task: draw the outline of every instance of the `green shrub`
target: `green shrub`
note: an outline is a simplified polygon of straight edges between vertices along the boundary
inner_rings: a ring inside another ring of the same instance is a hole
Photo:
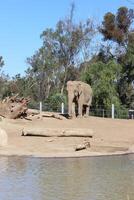
[[[66,104],[67,100],[66,101],[66,96],[64,95],[59,94],[61,93],[57,93],[51,96],[47,99],[46,104],[48,104],[48,105],[50,109],[50,110],[55,111],[60,111],[61,109],[61,105],[62,103]]]

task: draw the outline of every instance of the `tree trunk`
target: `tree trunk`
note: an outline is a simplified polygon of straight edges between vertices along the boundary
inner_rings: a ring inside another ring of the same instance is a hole
[[[63,84],[61,88],[61,95],[63,95],[66,82],[67,76],[67,67],[65,67],[65,73],[63,81]]]

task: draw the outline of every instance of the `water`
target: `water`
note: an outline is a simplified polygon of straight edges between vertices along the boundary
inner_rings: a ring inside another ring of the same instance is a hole
[[[0,157],[0,200],[129,200],[134,200],[134,155],[130,155],[126,156],[97,157],[91,158],[81,158],[51,159],[41,158],[19,157]]]

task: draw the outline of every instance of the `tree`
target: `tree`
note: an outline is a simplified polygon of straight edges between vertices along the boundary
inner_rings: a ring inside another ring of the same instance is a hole
[[[83,80],[89,84],[90,84],[93,89],[93,105],[96,107],[101,106],[106,109],[107,109],[111,108],[111,104],[114,103],[118,108],[120,105],[120,101],[119,96],[117,91],[118,81],[120,80],[121,66],[118,64],[113,60],[110,61],[104,64],[102,61],[100,61],[96,62],[89,65],[83,75]]]
[[[0,66],[1,70],[4,65],[4,61],[2,56],[0,56]]]
[[[48,98],[51,89],[54,84],[55,86],[57,79],[57,72],[58,74],[57,65],[57,59],[53,54],[50,48],[42,47],[32,56],[33,57],[27,59],[27,61],[31,67],[27,72],[27,75],[32,78],[33,82],[34,82],[33,85],[36,89],[37,97],[38,100],[42,101],[45,99],[43,98]]]
[[[48,49],[50,49],[51,53],[51,55],[54,55],[57,60],[57,64],[62,74],[61,94],[63,94],[64,89],[67,79],[68,72],[72,66],[78,67],[78,61],[82,56],[82,51],[89,48],[90,43],[94,33],[93,24],[89,18],[85,23],[81,22],[77,24],[73,22],[73,18],[74,6],[72,6],[70,16],[64,20],[60,20],[57,24],[55,29],[46,29],[41,35],[42,40],[43,38],[43,48]]]
[[[130,33],[132,34],[129,36],[127,48],[125,53],[118,58],[118,62],[123,66],[122,69],[122,73],[118,88],[121,100],[123,104],[127,105],[127,107],[129,107],[134,108],[134,75],[134,33]]]
[[[4,63],[3,57],[1,55],[0,58],[0,86],[1,84],[0,91],[0,99],[2,99],[7,96],[11,94],[10,87],[10,80],[9,76],[4,73],[2,69],[3,69]]]
[[[107,13],[104,17],[104,21],[103,19],[102,25],[99,30],[103,34],[105,42],[106,41],[108,41],[115,42],[111,44],[111,49],[108,51],[112,54],[114,54],[113,56],[114,58],[122,67],[121,75],[120,80],[118,83],[118,91],[122,104],[123,104],[128,107],[134,107],[133,103],[134,97],[134,46],[134,35],[132,30],[132,26],[134,18],[134,11],[133,9],[129,9],[125,7],[120,7],[122,8],[119,8],[116,14],[111,13]],[[112,47],[116,44],[117,45],[115,49]]]
[[[132,24],[134,17],[134,11],[133,9],[129,9],[125,7],[120,7],[118,10],[116,15],[112,14],[114,13],[108,12],[104,17],[104,21],[103,19],[102,25],[99,30],[103,34],[104,38],[104,40],[111,40],[117,42],[119,44],[127,44],[128,39],[130,30],[130,28]]]
[[[20,74],[18,74],[14,76],[10,82],[10,90],[12,94],[20,94],[18,95],[23,96],[25,92],[25,79],[23,76],[22,78]]]

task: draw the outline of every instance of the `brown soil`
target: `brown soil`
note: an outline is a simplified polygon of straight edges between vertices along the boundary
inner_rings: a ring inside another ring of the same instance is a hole
[[[133,152],[134,148],[134,120],[115,120],[102,118],[90,117],[89,118],[75,119],[70,119],[60,120],[52,118],[34,119],[30,121],[23,119],[11,120],[7,119],[3,119],[0,122],[0,127],[6,130],[8,137],[8,145],[5,147],[0,147],[0,155],[27,155],[47,157],[59,157],[82,156],[107,155],[116,154],[120,154]],[[93,138],[73,137],[43,137],[21,136],[23,129],[44,129],[47,128],[70,128],[72,129],[77,128],[83,129],[87,128],[93,130]],[[83,144],[85,141],[90,143],[90,148],[76,152],[75,149],[76,145]]]

